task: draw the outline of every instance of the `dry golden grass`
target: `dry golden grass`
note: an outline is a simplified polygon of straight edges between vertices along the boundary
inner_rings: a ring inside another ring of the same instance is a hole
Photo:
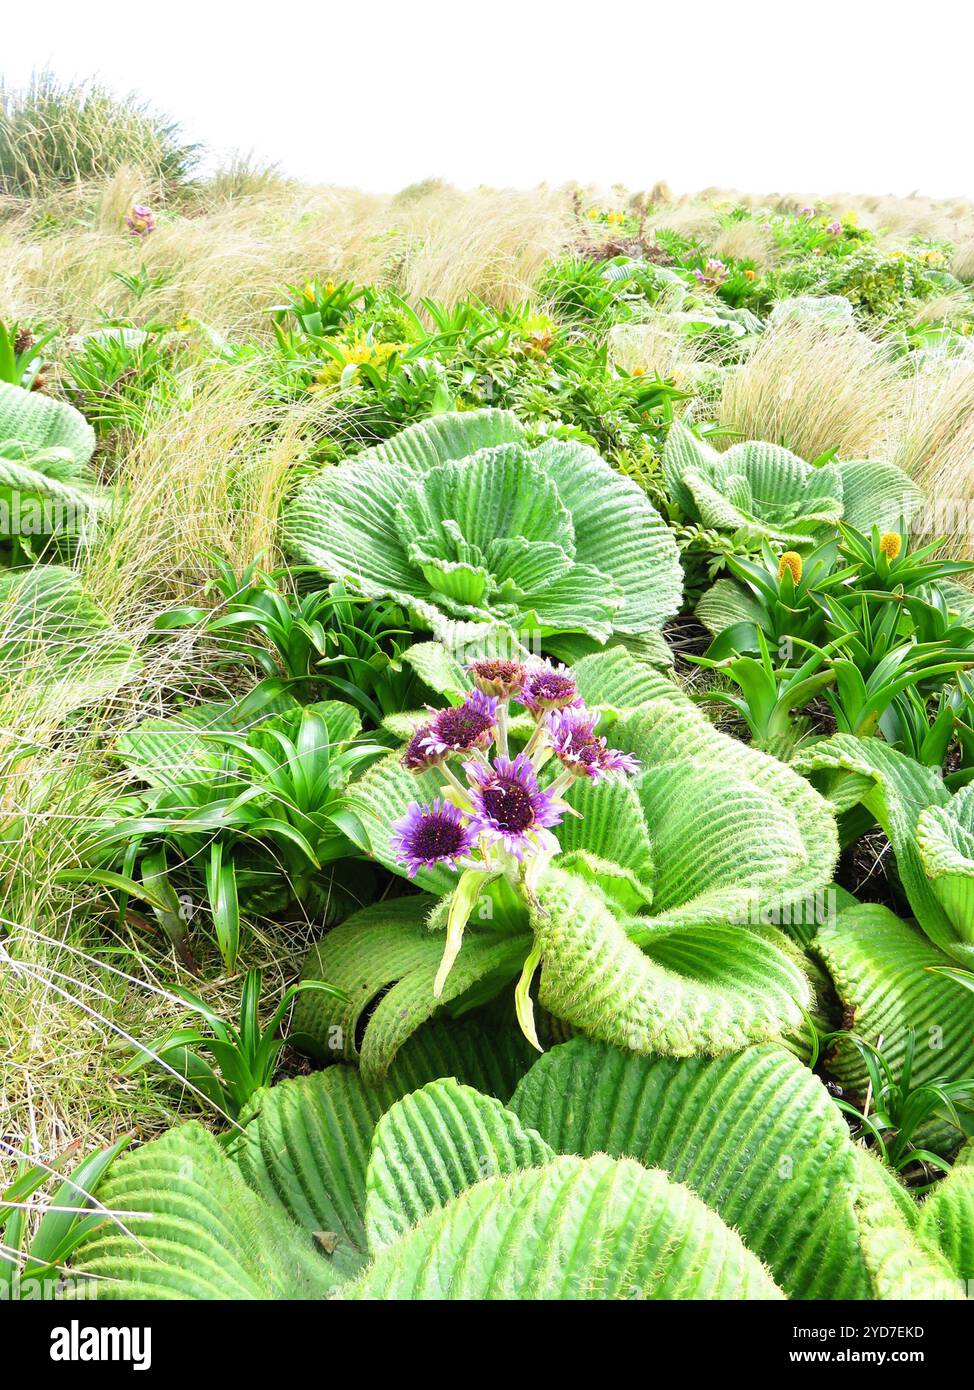
[[[747,439],[773,440],[789,447],[806,459],[834,447],[846,458],[885,454],[896,431],[905,389],[895,364],[878,344],[856,330],[792,320],[768,328],[742,368],[727,379],[719,408],[720,423]]]
[[[82,330],[107,313],[124,313],[129,307],[128,292],[113,276],[114,271],[134,272],[143,262],[151,275],[165,274],[166,282],[140,300],[140,315],[172,321],[197,317],[220,331],[254,333],[267,328],[267,307],[278,299],[282,285],[318,276],[392,284],[412,300],[427,296],[450,303],[470,292],[498,305],[525,299],[543,262],[559,254],[573,234],[574,215],[569,191],[542,188],[529,192],[481,190],[465,194],[435,182],[412,197],[390,199],[342,189],[310,189],[273,181],[260,197],[203,194],[180,211],[160,212],[156,231],[142,243],[124,232],[123,215],[136,197],[150,198],[135,170],[121,170],[105,187],[73,193],[59,208],[87,206],[92,210],[86,225],[64,228],[55,235],[36,238],[37,205],[26,207],[0,224],[0,317],[30,317]]]
[[[930,535],[946,535],[950,552],[958,558],[974,559],[974,360],[966,358],[924,374],[914,384],[895,459],[927,492],[931,502],[925,526]]]
[[[721,259],[751,260],[759,271],[770,269],[775,263],[774,243],[770,233],[762,229],[761,224],[753,221],[738,221],[729,223],[722,228],[710,247],[711,253]]]
[[[638,323],[619,325],[610,332],[609,342],[612,359],[627,371],[673,378],[678,386],[689,375],[699,358],[697,340],[688,337],[663,313],[657,313]]]

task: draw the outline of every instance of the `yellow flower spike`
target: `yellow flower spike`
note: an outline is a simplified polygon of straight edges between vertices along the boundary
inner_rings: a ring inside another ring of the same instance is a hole
[[[880,553],[890,562],[895,561],[901,553],[902,545],[902,537],[897,533],[887,532],[882,534],[879,544]]]
[[[335,291],[336,287],[334,281],[329,279],[324,286],[324,292],[328,295],[332,295]]]
[[[796,585],[801,579],[803,570],[803,558],[795,551],[785,551],[779,559],[778,572],[779,581],[783,579],[786,573],[790,573],[793,581]]]
[[[748,281],[753,282],[756,278],[756,272],[750,269],[746,269],[744,273],[745,277]]]

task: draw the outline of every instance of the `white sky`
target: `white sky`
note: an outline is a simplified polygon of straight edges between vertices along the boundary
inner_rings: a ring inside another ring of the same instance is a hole
[[[389,191],[433,175],[458,183],[525,187],[571,180],[641,188],[665,178],[678,193],[715,185],[756,191],[860,191],[974,196],[970,62],[974,46],[974,11],[893,0],[728,0],[690,5],[559,0],[341,0],[283,0],[130,0],[124,5],[95,0],[42,0],[31,6],[9,0],[0,35],[0,73],[15,86],[45,64],[64,77],[98,74],[117,91],[136,90],[182,122],[185,132],[218,153],[252,149],[301,179]]]

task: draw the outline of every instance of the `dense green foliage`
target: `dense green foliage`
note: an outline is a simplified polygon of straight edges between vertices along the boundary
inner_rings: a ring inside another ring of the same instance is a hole
[[[792,320],[881,340],[884,366],[905,375],[967,351],[974,301],[933,243],[891,252],[848,217],[736,207],[721,213],[724,233],[751,222],[775,250],[765,267],[664,228],[651,237],[638,210],[585,217],[523,303],[409,301],[389,286],[329,278],[324,264],[270,306],[264,335],[224,337],[202,322],[139,321],[139,305],[166,273],[118,272],[132,310],[78,336],[44,323],[0,331],[0,688],[25,721],[9,765],[89,739],[101,758],[78,813],[64,815],[54,890],[82,893],[91,928],[113,944],[156,929],[160,996],[183,1011],[179,1026],[122,1039],[120,1069],[216,1119],[217,1136],[196,1118],[124,1153],[97,1152],[74,1174],[87,1204],[66,1224],[0,1213],[6,1263],[27,1276],[67,1267],[112,1297],[897,1299],[958,1296],[973,1267],[974,1217],[968,1137],[974,1126],[974,606],[966,562],[947,558],[926,524],[924,491],[888,458],[797,454],[789,439],[728,439],[715,399],[771,331]],[[249,391],[268,486],[248,493],[234,470],[220,504],[270,544],[189,557],[137,631],[105,579],[144,480],[125,466],[160,428],[231,389]],[[692,371],[676,376],[622,366],[624,333],[649,326],[692,353]],[[34,188],[3,142],[29,118],[29,103],[9,102],[0,130],[0,178],[18,193]],[[182,180],[190,154],[145,112],[137,138],[157,140],[159,177]],[[247,954],[270,931],[294,941],[277,992]],[[0,800],[0,874],[29,830],[27,807]],[[941,294],[953,304],[938,341],[916,333],[918,307]],[[136,204],[125,223],[130,241],[153,234],[155,213]],[[77,178],[62,149],[45,147],[44,179]],[[94,121],[94,98],[37,89],[31,103],[71,100]],[[43,1179],[25,1164],[4,1200],[34,1194]],[[236,980],[239,1008],[219,1009],[208,991]],[[270,480],[277,449],[292,461]]]

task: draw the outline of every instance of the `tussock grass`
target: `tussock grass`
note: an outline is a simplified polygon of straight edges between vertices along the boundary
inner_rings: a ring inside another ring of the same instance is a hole
[[[762,229],[761,224],[751,221],[729,222],[721,229],[711,245],[711,254],[721,259],[751,260],[759,271],[771,269],[776,260],[773,238],[770,233]]]
[[[36,196],[60,187],[109,176],[121,165],[134,164],[149,169],[159,189],[185,182],[195,164],[198,147],[183,143],[176,125],[133,96],[119,100],[97,81],[63,82],[50,72],[36,73],[26,88],[16,90],[0,85],[0,187],[7,193]]]
[[[904,387],[895,364],[881,346],[858,331],[795,320],[769,327],[743,367],[728,378],[720,399],[719,422],[744,438],[773,440],[790,448],[808,460],[828,449],[836,448],[842,457],[885,456],[902,406]]]
[[[894,460],[927,491],[932,504],[928,527],[931,534],[946,535],[949,552],[957,558],[974,559],[974,361],[969,358],[943,364],[937,371],[925,374],[913,384],[909,407]]]
[[[140,316],[171,321],[196,318],[225,333],[268,333],[267,309],[287,283],[304,283],[312,274],[392,285],[412,300],[427,296],[450,303],[471,292],[498,306],[526,299],[544,262],[558,255],[574,234],[574,214],[568,190],[502,191],[486,189],[467,194],[436,183],[403,201],[339,189],[308,189],[280,182],[260,196],[227,194],[226,180],[217,189],[159,216],[157,230],[142,243],[124,232],[123,215],[136,196],[150,199],[143,177],[126,167],[109,182],[51,203],[45,215],[68,223],[82,205],[90,210],[84,226],[66,226],[56,235],[36,238],[37,207],[19,207],[6,220],[0,240],[0,315],[28,317],[84,329],[99,321],[103,313],[132,312],[128,292],[113,276],[113,271],[135,271],[143,262],[151,275],[165,274],[166,282],[139,301]]]

